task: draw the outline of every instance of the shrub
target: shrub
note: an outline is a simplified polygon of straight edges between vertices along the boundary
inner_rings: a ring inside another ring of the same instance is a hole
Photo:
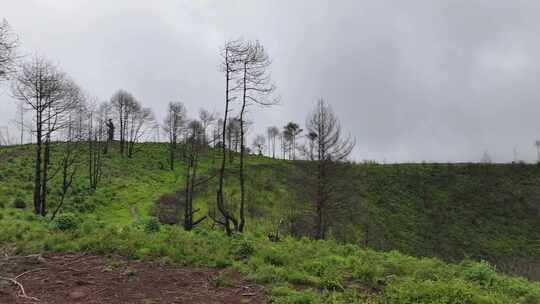
[[[255,250],[255,248],[252,242],[248,240],[243,238],[238,240],[236,239],[234,240],[231,248],[231,252],[234,256],[234,257],[238,259],[242,259],[247,258],[254,254]]]
[[[328,268],[324,273],[321,278],[321,287],[327,290],[338,291],[342,291],[344,290],[343,283],[343,278],[341,274],[336,270],[331,268]]]
[[[79,223],[79,220],[75,214],[69,213],[65,213],[58,216],[57,216],[53,222],[54,228],[63,231],[71,230],[77,228]]]
[[[375,287],[379,282],[384,280],[384,269],[380,266],[376,264],[368,264],[362,263],[355,266],[352,272],[352,278],[359,281],[364,285],[370,287]]]
[[[264,253],[264,259],[265,263],[275,266],[283,266],[287,264],[287,257],[284,252],[279,251],[276,249],[270,249],[270,250]]]
[[[159,232],[161,227],[160,223],[158,219],[154,217],[151,217],[147,219],[142,222],[144,231],[148,233],[152,233]]]
[[[491,285],[496,275],[496,271],[494,267],[484,260],[480,262],[475,262],[468,265],[463,273],[464,277],[468,282],[472,282],[477,283],[484,286],[488,286]]]
[[[233,286],[233,285],[229,278],[226,276],[222,274],[220,274],[210,279],[210,285],[214,287],[215,288],[225,288]]]
[[[13,207],[19,209],[24,209],[26,208],[26,204],[22,197],[18,196],[17,196],[14,201],[13,203]]]
[[[0,208],[5,208],[5,204],[4,201],[0,201]]]

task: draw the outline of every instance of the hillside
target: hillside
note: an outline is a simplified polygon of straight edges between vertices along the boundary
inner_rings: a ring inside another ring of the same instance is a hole
[[[117,254],[131,259],[158,260],[164,263],[234,269],[244,274],[247,279],[267,286],[273,303],[434,303],[536,303],[540,300],[540,285],[518,278],[512,278],[497,273],[495,267],[485,262],[461,261],[465,258],[490,261],[500,270],[538,279],[540,248],[540,205],[537,194],[540,184],[540,167],[531,165],[443,165],[421,164],[385,165],[367,164],[355,165],[343,175],[343,212],[336,213],[336,220],[330,231],[332,240],[314,241],[302,237],[301,230],[295,229],[298,214],[294,211],[307,207],[298,163],[253,156],[248,158],[248,219],[246,233],[229,238],[209,220],[190,233],[175,225],[159,224],[154,218],[160,216],[156,203],[162,195],[179,191],[183,187],[184,170],[181,165],[174,172],[167,169],[167,150],[165,144],[141,144],[133,159],[121,158],[115,152],[105,156],[103,177],[96,191],[90,193],[83,160],[61,215],[53,222],[34,215],[31,210],[32,186],[32,145],[0,147],[0,243],[20,254],[44,252],[84,252],[96,254]],[[202,215],[214,209],[215,188],[212,181],[196,193],[195,204]],[[227,194],[233,203],[238,196],[234,160],[225,186]],[[212,176],[217,164],[210,150],[200,164],[200,176]],[[51,208],[57,201],[60,181],[54,178],[50,195]],[[280,242],[271,242],[266,235],[278,228],[285,235]],[[53,155],[59,155],[62,148],[61,144],[54,146]],[[430,257],[438,257],[455,263],[449,264]],[[53,158],[53,166],[60,160]]]
[[[540,166],[535,165],[463,164],[405,164],[401,165],[359,165],[352,179],[358,196],[362,197],[365,205],[360,211],[359,219],[355,221],[364,228],[369,227],[369,246],[381,250],[397,249],[403,252],[418,256],[435,256],[448,260],[458,261],[468,257],[476,259],[486,259],[507,271],[521,273],[540,280]]]

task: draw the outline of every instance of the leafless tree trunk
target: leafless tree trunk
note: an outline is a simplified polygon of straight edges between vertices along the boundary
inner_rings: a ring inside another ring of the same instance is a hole
[[[104,114],[99,112],[96,120],[93,111],[90,111],[88,118],[88,165],[89,187],[91,191],[95,191],[97,189],[103,173],[103,162],[102,153],[106,148],[107,143],[104,138],[104,129],[106,116],[101,115]]]
[[[45,216],[46,212],[46,199],[47,183],[50,178],[48,174],[50,159],[50,146],[53,133],[65,126],[66,116],[80,100],[80,89],[55,66],[44,59],[36,56],[30,61],[23,64],[19,72],[15,77],[12,90],[15,97],[23,102],[34,111],[34,131],[36,138],[36,146],[34,192],[34,208],[36,213]]]
[[[316,164],[316,180],[315,184],[316,192],[314,205],[316,213],[315,227],[315,239],[325,239],[328,225],[331,220],[328,215],[332,207],[332,203],[335,179],[332,178],[331,173],[337,163],[345,160],[355,146],[355,142],[349,137],[343,138],[341,132],[341,127],[338,118],[329,106],[321,99],[318,102],[314,110],[308,117],[306,125],[311,143],[307,143],[316,149],[316,152],[307,152],[314,150],[310,147],[303,147],[302,150]]]
[[[168,112],[162,127],[164,131],[168,134],[169,146],[169,160],[170,170],[174,170],[174,163],[177,156],[177,146],[180,135],[186,123],[186,110],[184,105],[180,102],[176,102],[174,103],[169,103],[168,108]]]
[[[79,142],[82,138],[78,137],[81,133],[75,131],[75,123],[70,115],[67,128],[66,142],[65,141],[61,164],[62,178],[62,182],[60,190],[60,199],[51,216],[51,220],[53,220],[64,205],[65,199],[72,185],[74,177],[78,168],[78,161],[80,157],[81,151],[79,151]]]
[[[199,118],[201,125],[203,129],[203,142],[205,146],[209,144],[209,142],[207,134],[208,128],[216,119],[216,114],[214,113],[210,113],[210,112],[206,110],[201,108],[199,111]]]
[[[223,218],[223,222],[216,218],[213,220],[224,226],[228,235],[232,234],[232,228],[236,230],[238,226],[238,222],[229,211],[225,208],[223,188],[226,164],[227,148],[225,144],[227,139],[226,136],[227,124],[229,120],[230,103],[236,98],[232,95],[238,90],[239,86],[231,83],[233,80],[237,79],[238,73],[240,70],[238,67],[239,57],[242,53],[244,47],[240,41],[229,41],[225,43],[222,55],[223,56],[222,69],[225,75],[225,108],[222,129],[222,155],[221,164],[219,172],[219,181],[217,193],[217,206]],[[235,226],[231,228],[231,223]]]
[[[119,90],[115,92],[111,98],[111,105],[115,110],[117,118],[119,129],[119,135],[120,153],[123,157],[126,153],[127,143],[127,128],[128,120],[130,117],[132,105],[135,103],[134,97],[128,92],[124,90]]]
[[[271,83],[268,71],[271,61],[263,46],[258,41],[246,43],[242,56],[242,76],[240,80],[242,88],[242,105],[239,119],[240,121],[240,168],[239,172],[240,182],[240,192],[241,196],[240,205],[240,217],[239,232],[243,232],[245,224],[245,180],[244,163],[245,155],[246,107],[252,103],[260,105],[267,106],[277,103],[277,101],[268,98],[275,90],[275,86]]]
[[[197,181],[197,171],[199,159],[199,155],[203,146],[206,145],[204,137],[204,128],[200,121],[193,120],[195,121],[190,122],[188,129],[190,134],[186,143],[189,147],[188,150],[186,174],[185,197],[184,224],[185,230],[190,231],[197,225],[206,219],[206,215],[196,220],[195,221],[194,216],[200,209],[193,209],[193,201],[195,193],[195,188],[199,185],[208,181],[210,179],[206,179],[202,181]]]
[[[128,121],[128,157],[132,158],[135,151],[135,146],[143,136],[147,134],[148,131],[152,129],[153,124],[155,120],[152,110],[149,108],[145,108],[141,107],[139,103],[135,101],[135,102],[131,108]]]

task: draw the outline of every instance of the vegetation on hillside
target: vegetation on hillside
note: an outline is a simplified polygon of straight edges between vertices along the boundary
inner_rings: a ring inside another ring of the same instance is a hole
[[[343,227],[337,225],[331,229],[332,238],[338,239],[357,234],[357,239],[341,239],[349,244],[332,241],[316,241],[301,237],[282,236],[279,242],[272,242],[267,236],[278,228],[282,234],[290,234],[296,208],[296,195],[290,190],[296,170],[294,163],[257,156],[247,157],[248,179],[248,211],[247,232],[229,237],[209,220],[189,233],[177,225],[161,224],[155,217],[156,205],[163,194],[178,191],[183,187],[185,165],[181,162],[173,172],[166,164],[167,144],[143,144],[130,161],[113,152],[104,158],[104,183],[94,192],[89,190],[86,176],[77,177],[63,210],[54,221],[35,215],[31,212],[32,184],[31,145],[0,148],[0,225],[2,246],[14,246],[19,253],[33,253],[43,251],[81,251],[102,254],[118,254],[135,259],[158,259],[164,262],[217,267],[234,267],[253,280],[270,286],[272,302],[278,303],[461,303],[537,303],[540,299],[540,284],[502,275],[489,263],[466,260],[457,264],[449,264],[433,258],[415,258],[390,250],[395,248],[418,255],[439,255],[431,246],[422,241],[429,229],[407,228],[416,225],[435,225],[428,213],[436,211],[427,205],[423,209],[413,208],[422,196],[412,191],[418,187],[412,176],[448,175],[477,184],[473,189],[478,188],[479,176],[489,173],[493,182],[521,185],[518,177],[533,173],[537,168],[530,166],[486,166],[471,165],[455,166],[429,165],[355,165],[359,190],[370,206],[371,235],[366,245],[361,222],[354,228],[352,219]],[[447,220],[457,220],[466,214],[494,227],[502,220],[493,214],[473,214],[482,209],[472,192],[457,192],[465,185],[446,182],[428,184],[433,193],[448,191],[450,196],[471,195],[468,204],[452,204]],[[521,210],[515,206],[507,219],[519,220],[523,225],[491,237],[502,242],[511,242],[520,227],[523,239],[534,240],[536,231],[526,223],[535,221],[530,210]],[[488,242],[477,244],[472,242],[466,247],[441,233],[440,247],[464,255],[492,245]],[[206,214],[214,206],[213,186],[198,191],[194,206]],[[464,221],[457,236],[482,235],[487,239],[495,232],[486,227]],[[238,198],[236,175],[228,175],[224,189],[233,200]],[[209,155],[200,163],[202,173],[211,174],[215,164]],[[385,186],[389,191],[377,192],[383,181],[391,182],[390,177],[398,178],[400,172],[402,180],[395,180],[393,188]],[[521,250],[524,255],[538,249],[532,243],[523,242]],[[49,197],[53,208],[59,196],[53,189]],[[499,186],[492,195],[499,198],[507,188]],[[509,253],[494,246],[486,248],[502,255]],[[59,189],[60,181],[54,180],[50,188]],[[389,252],[379,252],[364,248],[365,245]],[[54,144],[53,148],[60,152],[64,144]],[[53,162],[60,161],[60,153],[54,153]],[[508,243],[510,248],[518,244]],[[234,159],[233,167],[239,164]]]

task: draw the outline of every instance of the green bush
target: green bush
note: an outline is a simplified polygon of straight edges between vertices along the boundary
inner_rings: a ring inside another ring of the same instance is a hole
[[[274,248],[270,248],[269,250],[263,253],[263,255],[265,263],[275,266],[283,266],[287,264],[287,257],[285,253]]]
[[[158,219],[154,217],[150,217],[143,221],[143,228],[145,232],[151,233],[155,233],[160,231],[161,225]]]
[[[351,277],[356,280],[363,284],[364,286],[373,287],[380,281],[384,280],[384,270],[381,266],[374,264],[367,264],[361,263],[363,264],[355,265]]]
[[[231,252],[235,258],[240,259],[244,259],[249,257],[254,254],[255,250],[255,248],[252,242],[244,238],[240,238],[242,239],[237,239],[233,240],[232,246],[231,248]]]
[[[463,273],[465,279],[469,282],[477,283],[484,286],[490,286],[492,283],[496,275],[496,269],[486,261],[482,261],[480,262],[473,262],[468,265]]]
[[[71,213],[64,213],[59,215],[54,219],[53,224],[54,228],[59,230],[62,231],[72,230],[78,227],[80,221],[76,215]]]
[[[328,268],[325,272],[321,278],[321,287],[324,289],[334,291],[343,291],[344,289],[343,282],[343,278],[341,274],[337,270],[330,268]]]

